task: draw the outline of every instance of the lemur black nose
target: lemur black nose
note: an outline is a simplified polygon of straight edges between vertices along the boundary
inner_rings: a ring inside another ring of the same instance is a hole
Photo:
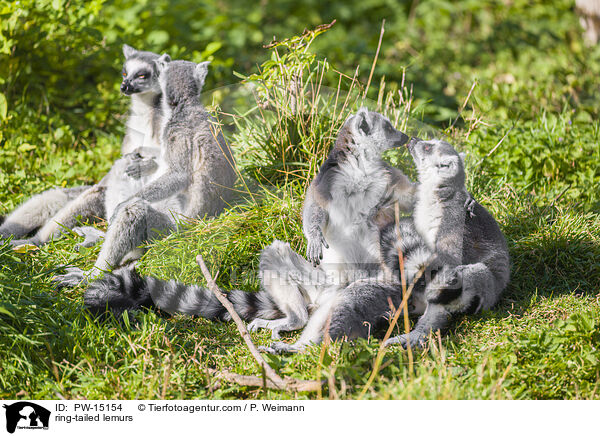
[[[120,88],[121,92],[125,93],[129,90],[130,84],[129,82],[124,80],[122,83]]]
[[[406,147],[410,149],[414,147],[420,140],[420,139],[416,137],[412,137],[406,144]]]

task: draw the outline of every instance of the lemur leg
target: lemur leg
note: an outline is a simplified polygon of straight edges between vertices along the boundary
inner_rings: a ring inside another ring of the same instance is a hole
[[[104,243],[95,264],[95,269],[103,271],[118,266],[126,255],[144,243],[155,239],[165,232],[173,231],[176,227],[173,215],[169,212],[156,209],[148,202],[142,199],[134,198],[118,208],[109,224]]]
[[[83,282],[87,282],[95,278],[103,272],[119,265],[128,254],[136,249],[142,244],[158,237],[161,233],[174,230],[175,222],[171,213],[155,209],[150,203],[137,197],[120,205],[114,213],[105,236],[105,240],[95,264],[91,271],[86,275],[83,271],[70,273],[54,278],[59,286],[74,286]]]
[[[305,350],[306,346],[318,344],[322,341],[324,331],[333,309],[336,303],[337,297],[335,293],[331,292],[329,296],[321,304],[311,315],[300,337],[295,343],[275,342],[266,347],[259,347],[259,350],[265,352],[273,354],[277,354],[285,352],[301,352]]]
[[[350,340],[361,337],[366,338],[380,326],[386,324],[390,317],[393,308],[399,307],[402,300],[402,289],[400,283],[385,283],[377,279],[366,279],[354,282],[343,290],[331,314],[331,319],[329,329],[329,335],[334,340],[344,338]]]
[[[453,316],[459,314],[473,314],[483,309],[487,309],[493,306],[498,300],[502,287],[497,285],[493,274],[483,262],[475,264],[463,265],[455,267],[443,267],[427,286],[425,293],[427,304],[426,310],[408,336],[404,334],[388,340],[385,345],[399,343],[405,348],[410,341],[411,346],[423,346],[426,342],[429,333],[447,328]]]
[[[262,251],[259,269],[264,290],[269,293],[278,306],[279,310],[285,314],[284,318],[273,320],[269,320],[258,318],[252,321],[248,326],[249,331],[256,331],[261,328],[272,330],[272,339],[279,339],[281,331],[291,331],[303,328],[308,320],[308,307],[311,303],[310,298],[306,291],[310,284],[310,272],[315,269],[307,261],[292,250],[289,245],[276,239],[271,245]]]
[[[70,202],[90,187],[88,186],[83,186],[72,188],[61,188],[51,189],[36,195],[21,205],[10,214],[6,218],[0,227],[0,238],[6,238],[12,235],[18,238],[22,237],[32,232],[47,223],[49,219],[55,215]]]
[[[87,219],[95,219],[105,217],[105,208],[104,204],[105,194],[105,187],[102,185],[95,185],[82,193],[64,207],[55,215],[30,239],[30,243],[37,245],[45,244],[51,239],[59,237],[63,232],[65,228],[73,228],[77,223],[78,218]]]

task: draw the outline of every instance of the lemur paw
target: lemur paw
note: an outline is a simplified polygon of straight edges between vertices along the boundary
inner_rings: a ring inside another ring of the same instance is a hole
[[[86,285],[89,281],[88,277],[86,277],[83,270],[79,268],[75,267],[70,267],[65,269],[66,273],[64,274],[57,275],[53,277],[52,281],[56,286],[59,290],[66,287],[75,287],[79,285]]]
[[[136,156],[130,164],[126,167],[125,172],[128,176],[134,179],[139,179],[143,176],[151,173],[157,169],[158,165],[153,157],[145,158],[138,155],[139,157]]]
[[[476,203],[476,200],[469,194],[465,202],[464,206],[466,210],[469,214],[471,218],[475,216],[474,211]]]
[[[280,339],[280,328],[272,327],[269,321],[263,319],[257,318],[250,322],[247,326],[247,330],[250,332],[256,332],[260,329],[268,329],[272,331],[271,338],[275,340],[276,339]]]
[[[78,252],[82,246],[83,247],[87,248],[96,244],[99,240],[104,238],[105,234],[103,231],[94,228],[89,226],[85,226],[81,227],[76,227],[72,229],[78,235],[84,237],[84,241],[75,245],[74,249]]]
[[[307,247],[306,256],[308,261],[311,262],[314,267],[318,266],[323,257],[323,246],[326,248],[330,248],[324,237],[321,230],[319,228],[315,235],[310,238],[307,243]]]
[[[416,331],[411,331],[408,335],[406,334],[399,335],[388,339],[384,344],[384,346],[388,346],[396,344],[400,344],[405,350],[410,342],[410,348],[422,348],[426,345],[427,339],[426,335],[420,332]]]
[[[33,237],[32,238],[22,239],[11,239],[10,243],[12,247],[16,247],[26,245],[30,245],[37,246],[41,245],[39,240],[36,239],[38,238]]]
[[[264,352],[270,354],[297,353],[304,351],[305,347],[301,345],[290,344],[283,342],[274,342],[267,346],[262,346],[258,347],[259,351]]]

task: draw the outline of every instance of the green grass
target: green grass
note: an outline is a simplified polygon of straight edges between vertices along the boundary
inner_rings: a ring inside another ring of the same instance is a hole
[[[600,217],[594,213],[582,214],[558,206],[543,213],[533,205],[514,198],[509,190],[500,190],[483,200],[498,218],[509,239],[513,265],[513,279],[500,304],[493,311],[460,320],[447,337],[434,341],[429,349],[416,355],[414,373],[409,373],[406,352],[392,347],[384,359],[384,368],[366,398],[598,398],[600,364],[597,348],[600,338],[598,290],[600,286]],[[226,384],[211,387],[207,369],[226,369],[245,374],[258,374],[256,366],[233,325],[183,317],[163,318],[152,312],[137,313],[132,323],[112,319],[102,322],[91,319],[82,308],[81,289],[59,293],[51,289],[49,268],[74,245],[73,238],[47,246],[34,255],[16,255],[5,245],[0,251],[1,264],[0,277],[4,286],[0,310],[2,337],[0,383],[4,397],[50,398],[58,395],[71,398],[289,398],[287,394]],[[218,282],[223,288],[255,289],[258,250],[274,237],[291,239],[295,247],[302,249],[298,215],[300,203],[287,197],[282,200],[267,199],[262,206],[227,212],[224,216],[194,225],[153,245],[142,262],[144,272],[189,283],[203,282],[194,258],[198,252],[206,256],[214,271],[221,270]],[[328,348],[323,371],[318,372],[320,347],[312,347],[306,354],[267,358],[281,374],[307,379],[332,378],[334,388],[324,387],[324,394],[336,398],[355,398],[368,378],[379,343],[377,339],[334,345]],[[258,345],[270,342],[267,332],[253,335]]]
[[[518,1],[508,6],[500,2],[465,2],[463,7],[443,2],[448,11],[439,27],[426,24],[440,21],[435,8],[419,5],[416,22],[405,35],[419,52],[408,75],[416,80],[413,116],[437,120],[440,130],[452,124],[474,80],[478,82],[455,126],[447,131],[458,147],[467,152],[468,187],[477,199],[493,213],[507,238],[512,260],[511,282],[498,305],[485,313],[460,319],[444,337],[433,337],[428,348],[415,353],[414,370],[410,372],[407,353],[396,347],[388,349],[381,370],[364,398],[499,399],[598,399],[600,395],[600,163],[600,124],[597,119],[600,96],[597,92],[600,47],[585,48],[566,1],[555,7]],[[293,394],[243,387],[212,379],[209,369],[261,375],[233,324],[142,311],[122,319],[95,320],[83,308],[81,288],[57,292],[50,282],[59,264],[91,267],[100,247],[73,251],[78,236],[70,235],[36,251],[20,254],[0,243],[0,398],[186,398],[293,398]],[[259,117],[239,119],[232,137],[243,176],[254,192],[218,218],[186,223],[179,231],[153,243],[138,265],[141,273],[188,283],[205,283],[194,258],[202,253],[222,289],[258,290],[257,270],[260,251],[275,238],[286,240],[302,254],[306,246],[301,231],[301,207],[305,186],[333,140],[327,134],[339,126],[340,119],[288,117],[279,129],[269,130]],[[59,119],[71,119],[67,109],[49,119],[28,114],[24,125],[14,110],[0,149],[0,214],[6,214],[27,196],[57,184],[70,186],[98,181],[115,155],[123,128],[113,121],[97,122],[90,113],[79,121],[87,129],[83,135],[69,129],[56,134]],[[321,347],[311,347],[304,355],[266,356],[268,361],[281,375],[324,380],[323,398],[358,398],[371,373],[382,332],[377,332],[372,339],[329,345],[320,365]],[[384,43],[377,74],[398,74],[407,49],[407,39]],[[327,51],[314,59],[301,58],[295,66],[316,81]],[[296,176],[281,178],[278,152],[284,154]],[[267,331],[252,335],[258,345],[270,342]],[[262,74],[254,78],[269,85],[281,78]],[[405,92],[399,111],[407,109],[413,101]],[[351,77],[353,65],[335,67]],[[104,94],[115,87],[105,82],[98,88]],[[282,58],[273,57],[270,66],[276,70]],[[398,83],[388,83],[385,90],[399,89]],[[454,31],[450,42],[445,31],[449,25]],[[297,394],[301,398],[317,398],[315,394]],[[270,141],[268,148],[261,148],[262,139]],[[411,167],[404,157],[400,156],[401,165]],[[39,147],[26,146],[39,138]],[[378,89],[374,80],[369,95]]]

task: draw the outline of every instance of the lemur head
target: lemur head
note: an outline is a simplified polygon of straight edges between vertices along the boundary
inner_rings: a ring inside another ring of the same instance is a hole
[[[186,61],[181,61],[165,62],[160,58],[155,62],[159,75],[160,88],[163,94],[163,109],[166,114],[184,102],[197,102],[200,94],[203,88],[208,69],[209,62],[203,62],[198,64]]]
[[[362,107],[357,113],[346,121],[346,124],[350,129],[356,150],[363,153],[368,157],[375,158],[381,158],[382,152],[388,149],[404,145],[409,139],[407,135],[395,129],[389,120],[384,116],[376,112],[369,111]]]
[[[454,184],[463,185],[465,181],[464,160],[464,153],[459,153],[447,142],[440,140],[422,140],[413,137],[406,145],[415,163],[419,176],[421,182],[428,180],[432,181],[438,185],[442,184],[447,185],[453,182]]]
[[[123,47],[123,52],[125,57],[125,61],[122,72],[123,80],[120,88],[122,93],[129,96],[135,94],[144,94],[148,93],[157,94],[161,92],[158,80],[158,72],[155,61],[161,59],[165,62],[169,62],[170,58],[167,54],[159,55],[151,52],[143,51],[139,51],[125,44]]]

